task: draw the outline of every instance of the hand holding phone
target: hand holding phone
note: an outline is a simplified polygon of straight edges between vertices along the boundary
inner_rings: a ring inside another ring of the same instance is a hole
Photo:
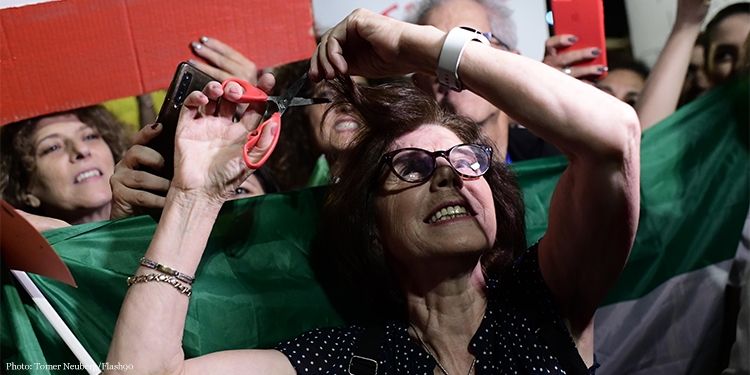
[[[186,62],[181,62],[178,66],[165,98],[164,102],[155,121],[162,124],[162,132],[146,145],[155,150],[161,154],[165,161],[164,165],[160,172],[153,171],[153,173],[170,180],[172,179],[174,170],[174,154],[175,150],[174,141],[179,116],[184,100],[191,92],[203,90],[207,83],[216,80],[212,77]]]
[[[598,70],[599,66],[606,67],[607,63],[603,7],[602,0],[551,0],[554,35],[569,34],[575,35],[578,39],[572,48],[578,49],[583,48],[596,48],[599,52],[597,56],[587,52],[583,55],[573,57],[577,62],[559,68],[592,67],[598,67],[593,69],[586,69],[586,73],[580,78],[601,79],[606,75],[606,70]],[[557,48],[561,53],[573,53],[568,48]],[[573,75],[569,69],[566,73]],[[580,76],[578,73],[573,76]]]

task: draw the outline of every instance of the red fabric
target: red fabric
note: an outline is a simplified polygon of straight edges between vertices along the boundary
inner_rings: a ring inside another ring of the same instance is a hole
[[[136,95],[167,88],[178,62],[195,58],[189,44],[204,35],[217,38],[244,54],[262,68],[308,58],[314,49],[313,22],[310,0],[290,0],[282,2],[259,0],[234,1],[230,0],[64,0],[0,10],[0,125],[49,113],[100,103],[107,100]]]

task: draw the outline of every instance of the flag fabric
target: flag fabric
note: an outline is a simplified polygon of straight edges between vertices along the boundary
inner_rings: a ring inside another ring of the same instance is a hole
[[[597,357],[602,363],[601,374],[707,374],[716,372],[721,350],[729,350],[720,346],[727,284],[738,286],[746,280],[748,248],[738,246],[748,213],[750,165],[748,151],[750,104],[748,78],[721,87],[681,109],[662,123],[643,133],[642,144],[641,216],[635,244],[625,270],[597,313],[595,324],[595,344]]]
[[[641,215],[636,241],[625,270],[597,313],[594,346],[601,374],[698,374],[715,364],[725,285],[730,281],[730,268],[742,268],[737,249],[750,201],[750,163],[748,153],[748,78],[715,89],[643,134],[641,153],[642,170]],[[346,324],[333,307],[342,301],[332,301],[316,280],[316,271],[309,264],[311,243],[315,238],[318,213],[326,194],[324,186],[228,202],[220,213],[196,275],[182,344],[188,358],[224,349],[267,348],[314,327]],[[126,278],[135,272],[157,225],[148,215],[121,220],[79,225],[43,233],[71,270],[79,289],[35,275],[30,276],[98,364],[104,363],[119,309],[127,289]],[[74,365],[78,362],[4,266],[0,299],[0,348],[3,370],[10,374],[49,374],[86,373],[61,369],[65,364]],[[530,243],[541,237],[546,229],[550,196],[567,162],[563,156],[514,163],[527,205],[527,235]]]
[[[713,90],[643,133],[641,147],[641,213],[636,239],[625,269],[597,312],[595,320],[595,355],[600,365],[596,375],[625,374],[705,374],[717,372],[727,285],[739,286],[747,278],[749,254],[746,248],[738,248],[750,201],[750,156],[748,152],[750,118],[748,78],[744,78]],[[567,163],[564,157],[532,160],[515,165],[526,203],[527,234],[529,241],[537,241],[546,231],[548,208],[553,188]]]

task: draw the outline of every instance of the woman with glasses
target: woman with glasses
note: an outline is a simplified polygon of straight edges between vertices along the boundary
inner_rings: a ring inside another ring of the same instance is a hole
[[[596,367],[593,356],[593,313],[623,268],[633,242],[638,220],[639,180],[639,129],[634,110],[614,97],[538,62],[484,45],[486,38],[469,30],[444,32],[432,27],[409,24],[360,9],[325,34],[312,59],[310,76],[317,81],[351,73],[375,78],[413,72],[438,75],[445,85],[478,93],[559,147],[570,160],[552,198],[547,235],[527,249],[522,196],[509,169],[491,151],[491,145],[472,122],[442,110],[433,99],[408,86],[360,87],[341,77],[333,81],[338,93],[334,106],[348,105],[363,125],[353,149],[344,159],[342,180],[333,186],[321,217],[326,259],[336,262],[339,270],[336,285],[344,290],[351,305],[377,313],[377,324],[315,329],[273,349],[220,352],[186,360],[180,346],[192,279],[219,208],[237,184],[252,173],[242,161],[241,146],[248,131],[231,120],[238,94],[231,86],[224,93],[216,82],[187,97],[178,130],[176,168],[164,213],[145,257],[149,260],[130,280],[131,286],[121,311],[107,362],[132,363],[138,373],[193,373],[308,374],[406,374],[587,373]],[[278,126],[269,126],[249,157],[259,160]],[[270,89],[264,78],[258,85]]]

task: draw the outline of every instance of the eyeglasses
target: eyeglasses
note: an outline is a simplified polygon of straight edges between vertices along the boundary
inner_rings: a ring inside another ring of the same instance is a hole
[[[459,144],[447,150],[432,152],[417,148],[405,148],[392,151],[383,155],[381,160],[390,167],[394,174],[403,181],[414,183],[423,182],[432,176],[437,166],[437,157],[442,157],[446,159],[453,170],[464,180],[475,180],[482,176],[489,169],[492,157],[492,149],[487,146],[475,144]]]
[[[507,44],[500,39],[496,36],[489,32],[487,33],[482,33],[482,35],[486,37],[490,42],[490,44],[501,49],[502,50],[507,51],[511,51],[511,49],[508,44]]]

